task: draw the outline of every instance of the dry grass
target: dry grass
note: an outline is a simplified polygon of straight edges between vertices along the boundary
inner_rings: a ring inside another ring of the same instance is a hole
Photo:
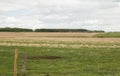
[[[11,32],[0,32],[0,45],[11,46],[28,46],[41,47],[45,46],[52,47],[62,47],[69,48],[69,47],[73,48],[88,47],[106,47],[117,48],[117,47],[119,48],[120,46],[118,45],[115,44],[120,44],[120,38],[93,38],[91,37],[97,33],[49,33],[51,32],[43,33],[32,33],[34,32],[28,33],[30,32],[25,33],[17,32],[19,33]],[[102,43],[105,44],[110,44],[108,45],[102,45]]]
[[[102,43],[106,42],[109,43],[120,42],[120,38],[59,38],[51,37],[53,38],[49,37],[51,38],[47,37],[37,37],[39,38],[31,37],[3,37],[5,38],[0,38],[0,41],[14,41],[23,42],[27,41],[28,42],[32,42],[45,41],[59,41],[57,42],[61,41],[59,42],[63,41],[64,43],[64,41],[73,42],[104,42]]]
[[[75,32],[71,33],[67,33],[59,32],[58,33],[56,32],[50,33],[52,32],[41,32],[43,33],[35,32],[0,32],[0,37],[91,37],[97,34],[98,33],[75,33],[77,32],[73,33]]]
[[[7,43],[3,42],[5,43],[0,43],[0,45],[9,46],[28,46],[33,47],[31,46],[36,47],[45,47],[45,46],[50,47],[54,47],[58,48],[56,47],[63,48],[75,48],[86,47],[99,48],[120,48],[120,46],[118,45],[113,44],[115,45],[103,45],[89,44],[66,44],[62,43],[60,44],[56,44],[52,43],[54,44],[46,43],[41,44],[29,43]]]

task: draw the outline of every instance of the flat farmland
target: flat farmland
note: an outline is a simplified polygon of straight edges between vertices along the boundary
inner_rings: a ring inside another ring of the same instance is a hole
[[[18,67],[18,76],[21,76],[22,62],[23,61],[22,59],[23,53],[26,53],[27,55],[26,72],[26,76],[119,76],[120,74],[120,38],[117,37],[117,38],[112,37],[102,38],[95,37],[95,35],[100,34],[98,33],[70,33],[72,32],[66,33],[61,33],[63,32],[56,33],[52,33],[48,32],[44,33],[34,32],[0,32],[0,76],[13,76],[13,69],[14,53],[14,49],[17,48],[18,48],[19,52]],[[103,33],[99,33],[101,34],[103,34]]]
[[[0,37],[91,37],[97,34],[98,33],[81,33],[77,32],[79,33],[75,32],[71,33],[72,32],[68,33],[70,32],[52,32],[54,33],[48,32],[41,32],[43,33],[35,32],[0,32]]]

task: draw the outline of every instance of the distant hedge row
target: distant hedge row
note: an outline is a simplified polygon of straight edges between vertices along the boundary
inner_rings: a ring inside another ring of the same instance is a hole
[[[34,29],[36,30],[31,29],[19,28],[12,28],[6,27],[8,28],[0,28],[0,32],[105,32],[103,31],[91,31],[84,29]]]
[[[0,32],[33,32],[33,30],[31,29],[19,28],[0,28]]]
[[[87,32],[89,30],[83,29],[35,29],[35,32]]]

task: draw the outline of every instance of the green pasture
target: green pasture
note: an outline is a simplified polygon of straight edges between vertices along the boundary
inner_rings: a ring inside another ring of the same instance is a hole
[[[95,37],[106,38],[120,38],[120,32],[110,32],[108,33],[104,33],[96,34]]]
[[[21,76],[22,63],[22,59],[23,53],[26,53],[27,55],[26,72],[26,76],[120,76],[120,48],[103,48],[105,47],[98,48],[88,47],[74,48],[48,47],[39,47],[15,46],[0,46],[0,76],[13,76],[13,68],[14,56],[14,52],[15,48],[18,48],[19,52],[18,67],[18,76]],[[36,57],[41,57],[39,56],[57,56],[62,58],[54,59],[40,59]],[[30,57],[35,57],[35,58],[31,59],[33,58],[30,59]],[[119,43],[116,45],[120,45]],[[100,45],[105,45],[103,44],[102,44]],[[113,45],[112,43],[111,45]],[[79,43],[78,44],[79,46]]]

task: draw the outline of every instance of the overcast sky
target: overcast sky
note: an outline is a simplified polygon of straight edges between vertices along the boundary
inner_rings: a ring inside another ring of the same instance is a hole
[[[0,0],[0,27],[12,27],[29,28],[33,28],[31,29],[40,28],[78,28],[76,29],[82,28],[92,30],[96,30],[115,31],[120,31],[120,0]]]

